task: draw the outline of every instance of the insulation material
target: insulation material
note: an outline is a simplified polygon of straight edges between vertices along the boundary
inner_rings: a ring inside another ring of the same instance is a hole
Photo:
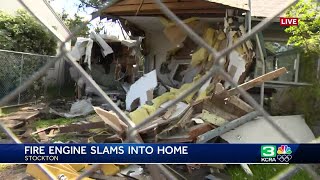
[[[272,143],[270,144],[277,143],[291,143],[287,139],[282,136],[279,131],[272,126],[269,122],[262,117],[258,117],[257,119],[246,123],[220,136],[230,143]],[[315,139],[315,137],[310,129],[301,115],[294,115],[292,116],[272,116],[271,118],[276,125],[278,126],[298,143],[307,143]]]
[[[147,104],[143,105],[142,104],[142,108],[146,109],[149,115],[150,114],[151,114],[155,112],[156,110],[155,106],[145,105]]]
[[[222,41],[223,40],[227,37],[226,36],[224,32],[220,31],[219,32],[217,36],[217,40],[213,46],[214,49],[219,50],[220,45]]]
[[[136,110],[130,113],[129,114],[130,119],[136,124],[140,123],[142,121],[148,117],[149,115],[148,111],[144,108],[142,107],[140,108],[139,108]]]
[[[80,176],[80,173],[76,172],[73,170],[71,170],[65,166],[58,165],[52,164],[43,164],[43,165],[46,169],[50,171],[50,173],[54,175],[58,179],[75,179]],[[48,179],[48,176],[35,164],[30,164],[27,166],[26,173],[31,175],[32,176],[36,179]],[[85,177],[84,180],[91,180],[91,178],[89,178]]]
[[[251,41],[249,39],[248,42],[247,40],[245,44],[249,50],[253,50],[253,46]],[[245,29],[243,25],[242,24],[239,28],[241,32],[242,36],[246,34]]]
[[[194,66],[198,65],[199,64],[204,60],[207,59],[208,55],[208,53],[206,49],[205,48],[201,48],[199,49],[194,53],[192,55],[191,65]]]
[[[228,73],[232,76],[234,81],[237,82],[239,81],[240,77],[246,70],[246,62],[240,54],[236,51],[233,51],[229,54],[230,60],[228,68]],[[226,88],[230,86],[230,84],[229,82],[225,82],[225,86]]]
[[[160,107],[160,105],[174,98],[175,98],[175,94],[172,92],[167,92],[163,94],[152,100],[153,104],[153,105],[156,109]]]
[[[169,91],[172,92],[177,95],[181,94],[182,92],[188,89],[193,86],[194,83],[185,83],[187,84],[183,84],[180,89],[173,89],[173,88]],[[183,100],[188,103],[190,103],[191,102],[193,97],[196,93],[196,91],[195,91],[191,93]]]
[[[214,125],[219,126],[220,126],[228,122],[229,121],[227,121],[221,117],[211,113],[206,110],[202,110],[202,114],[200,116],[201,119]]]
[[[179,45],[184,42],[187,37],[187,34],[178,26],[173,23],[169,23],[169,22],[162,19],[162,21],[160,22],[164,23],[165,26],[166,24],[166,28],[164,29],[164,33],[171,43],[175,45],[175,46]],[[194,28],[199,24],[199,20],[198,22],[197,18],[190,18],[185,20],[184,19],[184,23],[188,25],[189,27],[193,29]]]
[[[207,59],[208,57],[208,53],[206,49],[205,48],[201,48],[194,53],[192,55],[191,65],[194,66],[198,65],[199,64],[203,61]],[[213,45],[214,39],[213,39],[215,34],[215,30],[211,28],[208,28],[205,33],[203,37],[204,40],[211,46]]]
[[[139,99],[140,105],[139,107],[144,104],[149,100],[151,100],[152,99],[148,99],[147,91],[153,90],[157,85],[157,77],[156,70],[155,70],[146,74],[138,80],[133,84],[131,86],[127,94],[126,99],[126,110],[131,110],[131,104],[137,99]]]
[[[105,41],[101,36],[96,34],[95,32],[91,32],[90,34],[92,39],[93,37],[96,40],[103,50],[102,51],[102,55],[103,53],[104,57],[108,55],[109,54],[113,53],[113,50],[112,49]]]
[[[120,168],[117,166],[113,164],[105,164],[101,165],[101,168],[100,168],[104,175],[107,176],[111,176],[117,174],[119,171],[120,173]]]

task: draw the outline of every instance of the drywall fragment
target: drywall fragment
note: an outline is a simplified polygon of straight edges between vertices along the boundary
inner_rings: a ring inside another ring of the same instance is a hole
[[[199,117],[203,120],[217,126],[220,126],[228,122],[229,121],[227,121],[221,117],[211,113],[205,110],[203,110]]]
[[[201,119],[199,118],[198,118],[192,118],[191,120],[195,122],[197,124],[201,124],[205,122]]]
[[[229,61],[228,72],[232,77],[232,78],[235,82],[239,82],[240,77],[246,70],[246,63],[245,58],[244,60],[241,54],[240,54],[236,51],[232,51],[229,55],[230,63]],[[231,85],[230,84],[227,80],[224,85],[226,89],[227,88]]]
[[[148,91],[153,91],[153,90],[157,85],[157,77],[156,70],[154,70],[146,74],[138,80],[133,84],[131,86],[127,94],[126,99],[126,110],[130,111],[132,109],[131,106],[131,105],[135,100],[140,102],[139,105],[139,107],[144,104],[148,101],[150,101],[153,99],[148,99],[147,92]]]
[[[76,42],[70,53],[71,56],[75,58],[74,59],[78,61],[84,54],[85,56],[86,49],[88,42],[90,39],[88,38],[78,37]]]
[[[85,53],[86,55],[84,61],[84,62],[88,64],[88,67],[91,71],[91,53],[93,45],[93,40],[91,39],[89,39],[87,44]]]
[[[109,54],[113,53],[113,50],[112,49],[105,41],[101,36],[96,34],[96,33],[92,31],[90,34],[91,38],[94,38],[96,40],[103,50],[102,53],[104,56],[104,57],[108,55]]]
[[[93,111],[93,109],[92,105],[90,101],[92,100],[88,99],[83,99],[85,100],[81,100],[74,103],[72,105],[69,113],[64,113],[63,117],[70,118],[81,116],[83,116],[87,115]]]
[[[120,173],[123,174],[130,176],[134,176],[132,177],[138,176],[142,174],[144,172],[142,167],[138,165],[133,164],[131,165],[130,165],[127,167],[123,169],[122,169]]]
[[[75,60],[78,61],[82,58],[81,57],[85,55],[84,63],[88,63],[88,68],[91,69],[91,53],[93,45],[93,40],[89,38],[86,38],[78,37],[74,47],[72,49],[70,53],[71,56],[74,57]]]
[[[182,102],[178,102],[180,103],[177,103],[175,110],[169,117],[170,119],[174,119],[182,116],[190,106],[190,105],[187,104]],[[166,106],[167,104],[171,102],[172,101],[167,101],[169,102],[163,103],[160,107],[162,108]]]
[[[107,111],[99,107],[93,107],[96,113],[101,117],[104,122],[113,128],[116,132],[120,134],[124,132],[128,127],[127,126],[115,113],[111,111]]]
[[[287,139],[265,119],[262,117],[258,117],[257,119],[246,123],[226,133],[221,135],[222,138],[231,143],[272,143],[292,143]],[[315,137],[310,129],[301,115],[295,115],[291,116],[271,116],[272,121],[281,129],[285,132],[291,137],[298,143],[307,143],[313,140]]]

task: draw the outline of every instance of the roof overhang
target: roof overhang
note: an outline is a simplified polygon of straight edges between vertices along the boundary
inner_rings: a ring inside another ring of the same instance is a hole
[[[225,16],[226,9],[236,9],[243,12],[247,9],[245,4],[235,3],[238,2],[242,2],[244,1],[233,0],[229,0],[227,3],[222,0],[207,0],[209,1],[203,0],[163,0],[162,2],[172,11],[179,16],[196,16],[217,17],[221,17]],[[156,16],[163,15],[157,4],[155,4],[153,0],[122,0],[108,8],[103,11],[102,16]]]

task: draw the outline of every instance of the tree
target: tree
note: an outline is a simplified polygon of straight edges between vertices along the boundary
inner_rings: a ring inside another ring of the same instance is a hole
[[[295,17],[299,18],[299,26],[291,26],[285,29],[285,32],[290,33],[291,35],[287,43],[302,48],[305,52],[312,53],[318,53],[319,55],[320,49],[320,16],[319,12],[320,8],[320,3],[316,0],[300,0],[297,4],[289,9],[286,14],[287,17]]]
[[[291,36],[289,37],[288,44],[292,45],[298,48],[303,50],[303,51],[300,57],[300,64],[299,79],[303,82],[308,82],[313,85],[304,87],[292,88],[290,90],[290,97],[295,103],[296,110],[295,114],[303,114],[307,122],[311,124],[320,120],[320,112],[314,109],[319,109],[320,105],[320,86],[317,68],[317,60],[320,54],[320,17],[319,12],[320,8],[320,3],[316,0],[300,0],[297,4],[289,9],[286,14],[287,17],[294,17],[299,18],[299,26],[291,26],[285,29],[285,32],[290,33]]]
[[[91,8],[98,9],[102,7],[103,5],[109,1],[111,0],[80,0],[79,8]]]
[[[17,51],[33,53],[48,55],[56,55],[57,42],[53,34],[50,33],[46,28],[36,21],[37,20],[26,12],[27,11],[18,10],[15,15],[11,15],[0,11],[0,49],[10,50]]]
[[[84,23],[84,21],[82,17],[76,14],[75,13],[73,17],[69,17],[71,16],[67,14],[65,10],[64,9],[61,15],[61,19],[63,20],[65,24],[71,32],[75,32],[75,31],[78,27]],[[89,33],[89,28],[90,27],[86,26],[82,28],[71,41],[72,44],[75,44],[76,40],[76,37],[87,37]]]

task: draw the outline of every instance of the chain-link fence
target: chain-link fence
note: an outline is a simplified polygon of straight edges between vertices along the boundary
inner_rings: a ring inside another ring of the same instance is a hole
[[[23,82],[27,80],[37,71],[49,61],[53,61],[55,57],[54,56],[50,56],[35,54],[19,52],[4,50],[0,50],[0,65],[1,63],[0,70],[0,98],[2,98],[13,90],[20,86]],[[18,96],[12,99],[4,105],[14,105],[26,103],[35,101],[41,97],[45,95],[46,87],[45,81],[41,78],[33,82],[33,84],[18,94]]]
[[[281,135],[292,143],[296,143],[296,141],[271,120],[270,115],[243,89],[238,87],[236,82],[234,82],[228,73],[223,69],[223,62],[218,61],[230,53],[234,49],[251,38],[254,38],[254,35],[262,30],[272,23],[272,20],[277,17],[289,7],[296,3],[297,1],[292,2],[279,12],[271,16],[271,18],[267,18],[257,25],[249,32],[240,38],[233,44],[219,52],[214,49],[208,44],[196,33],[185,24],[169,9],[163,4],[161,0],[154,0],[164,14],[184,30],[193,41],[207,50],[213,57],[216,60],[214,65],[206,73],[201,79],[195,82],[193,86],[182,93],[175,99],[166,105],[163,109],[159,109],[139,124],[135,125],[130,119],[108,96],[85,71],[64,48],[64,44],[68,41],[84,26],[89,22],[87,22],[77,28],[70,37],[66,39],[62,39],[54,29],[50,27],[42,17],[36,17],[39,21],[49,29],[62,43],[61,48],[61,52],[55,60],[55,61],[49,61],[37,72],[22,83],[19,87],[15,89],[9,94],[0,100],[0,105],[10,101],[20,93],[31,86],[33,82],[42,77],[53,64],[54,62],[64,57],[68,59],[69,63],[73,65],[91,85],[95,88],[96,92],[110,104],[112,108],[124,122],[128,125],[129,129],[127,133],[127,138],[126,142],[136,142],[143,143],[137,131],[139,129],[172,106],[181,101],[191,93],[199,88],[213,76],[220,75],[233,86],[236,87],[241,95],[259,114],[264,116],[265,120],[281,133]],[[165,166],[157,164],[159,165],[147,165],[148,168],[155,179],[159,179],[161,173],[169,179],[177,179]],[[296,167],[300,167],[306,170],[315,179],[320,179],[319,176],[310,165],[296,165]],[[21,143],[21,141],[6,127],[1,124],[1,129],[17,143]],[[84,177],[88,176],[100,166],[95,164],[94,166],[82,173],[77,179],[81,179]],[[92,16],[92,20],[99,16],[101,11],[117,2],[117,0],[111,1]],[[279,175],[280,179],[284,179],[296,172],[292,168]],[[39,166],[43,172],[47,174],[49,179],[58,179],[45,168],[40,163]],[[31,14],[35,15],[25,4],[23,0],[18,0]],[[14,72],[19,72],[19,67],[14,67]],[[221,131],[219,135],[224,132]]]

